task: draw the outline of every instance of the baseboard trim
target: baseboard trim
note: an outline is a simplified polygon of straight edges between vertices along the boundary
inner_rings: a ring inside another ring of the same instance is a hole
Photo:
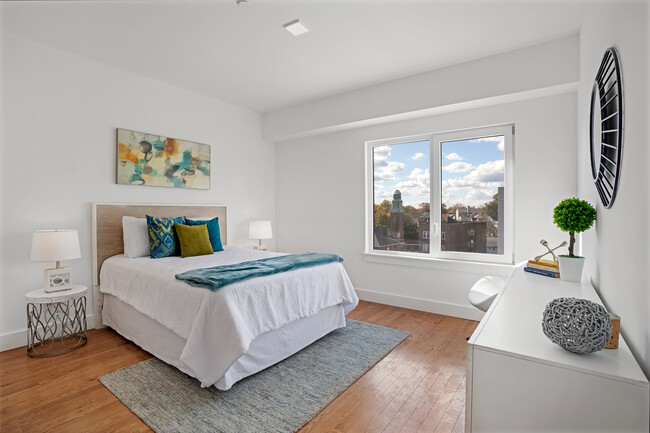
[[[384,293],[361,289],[355,289],[357,295],[361,300],[427,312],[472,320],[480,321],[485,313],[473,307],[416,298]]]
[[[13,332],[0,335],[0,352],[27,346],[27,328]],[[88,330],[94,328],[94,320],[93,315],[88,315],[86,318],[86,325]]]

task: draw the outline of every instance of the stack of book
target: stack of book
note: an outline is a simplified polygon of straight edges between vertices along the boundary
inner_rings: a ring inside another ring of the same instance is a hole
[[[560,277],[559,271],[559,267],[557,262],[550,260],[529,260],[524,268],[524,271],[546,276],[556,278]]]

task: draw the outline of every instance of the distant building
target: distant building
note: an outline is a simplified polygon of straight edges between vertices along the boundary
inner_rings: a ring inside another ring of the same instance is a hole
[[[441,222],[440,244],[442,251],[488,253],[487,242],[488,221],[476,221],[456,222],[455,217],[447,219],[450,222]],[[431,236],[430,227],[430,213],[426,213],[419,217],[418,225],[420,252],[427,253],[430,251],[430,240]]]
[[[419,248],[419,252],[424,253],[429,253],[430,249],[430,212],[426,212],[418,218],[418,234]]]
[[[373,237],[373,250],[398,251],[403,251],[404,244],[398,240],[388,236],[388,227],[384,226],[374,228]]]
[[[489,254],[498,254],[498,239],[500,238],[494,237],[488,237],[486,246],[487,246],[486,252]]]
[[[459,222],[468,222],[475,221],[480,214],[480,209],[468,206],[466,207],[460,207],[456,209],[455,216],[455,220]]]
[[[403,204],[400,191],[396,190],[393,195],[392,206],[390,212],[388,235],[390,237],[400,241],[404,241],[404,213]]]
[[[466,222],[453,222],[441,224],[441,250],[445,251],[464,252],[487,253],[487,222],[478,222],[468,221]]]

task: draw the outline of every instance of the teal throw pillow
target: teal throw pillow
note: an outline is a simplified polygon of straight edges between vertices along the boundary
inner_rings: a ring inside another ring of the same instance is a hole
[[[172,256],[177,256],[181,254],[180,245],[177,235],[174,229],[174,224],[186,224],[186,217],[168,218],[155,217],[147,215],[147,225],[149,238],[150,254],[152,258],[162,258]]]
[[[187,219],[187,225],[191,226],[202,225],[206,225],[208,230],[210,242],[212,246],[213,252],[223,251],[223,246],[221,240],[220,234],[219,221],[218,216],[210,220],[197,220]]]

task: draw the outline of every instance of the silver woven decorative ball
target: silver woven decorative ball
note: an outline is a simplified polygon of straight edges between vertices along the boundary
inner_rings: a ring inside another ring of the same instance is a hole
[[[611,331],[611,321],[605,309],[600,305],[585,299],[571,298],[558,298],[548,303],[543,314],[542,328],[545,335],[552,341],[567,350],[579,354],[592,353],[603,349],[610,339]]]

